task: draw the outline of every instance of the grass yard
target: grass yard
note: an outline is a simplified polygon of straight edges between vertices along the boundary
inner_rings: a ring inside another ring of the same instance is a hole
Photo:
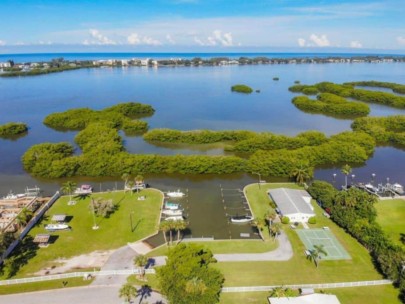
[[[59,258],[68,258],[82,254],[89,253],[96,250],[108,250],[118,248],[124,245],[128,242],[134,242],[157,232],[160,210],[163,198],[161,192],[151,189],[146,189],[138,193],[130,194],[132,193],[122,191],[96,194],[91,195],[95,198],[102,197],[106,199],[111,199],[118,205],[118,209],[108,218],[96,217],[96,222],[100,228],[97,230],[92,230],[93,222],[93,215],[90,206],[90,198],[86,198],[81,200],[77,200],[77,204],[72,206],[68,206],[69,197],[61,197],[46,214],[44,219],[40,222],[30,231],[29,236],[33,238],[36,234],[48,232],[44,229],[44,225],[49,223],[53,215],[58,214],[65,214],[72,218],[68,223],[72,231],[56,231],[50,233],[55,241],[46,248],[40,248],[33,253],[33,257],[28,259],[27,264],[22,267],[18,272],[17,277],[24,277],[32,274],[45,267],[56,265],[52,261]],[[138,196],[146,196],[146,200],[138,200]],[[132,230],[131,227],[131,216],[132,218]]]
[[[320,265],[317,269],[314,264],[307,260],[304,254],[305,247],[299,238],[295,230],[291,229],[289,225],[284,225],[284,230],[292,243],[294,254],[293,258],[288,261],[278,262],[225,262],[214,264],[214,267],[220,269],[225,276],[225,286],[279,285],[309,283],[357,281],[366,280],[378,280],[383,278],[375,269],[367,250],[362,246],[353,238],[329,219],[323,216],[323,212],[321,208],[313,203],[317,216],[317,224],[313,225],[308,225],[312,228],[317,228],[328,226],[337,239],[348,252],[352,259],[350,260],[340,260],[320,261]],[[248,197],[255,214],[260,214],[268,208],[270,201],[265,191],[271,187],[281,187],[280,184],[268,185],[270,184],[261,185],[260,192],[256,183],[245,188],[248,192]],[[296,188],[296,185],[289,184]]]
[[[212,241],[194,242],[191,243],[201,245],[211,250],[215,254],[241,253],[261,253],[270,251],[275,250],[278,246],[277,239],[275,242],[271,241],[253,240],[220,240],[216,241]],[[170,247],[163,245],[148,253],[149,257],[167,255],[167,252]]]
[[[375,206],[377,210],[377,222],[381,225],[383,229],[392,239],[396,244],[400,245],[404,245],[400,240],[401,233],[405,235],[405,221],[404,223],[405,215],[405,200],[399,199],[395,199],[393,200],[379,200]]]
[[[221,293],[220,302],[222,304],[246,303],[247,304],[267,304],[269,303],[267,299],[267,298],[270,294],[270,292],[247,292],[243,293]]]
[[[31,283],[18,284],[6,286],[1,286],[0,291],[0,295],[13,294],[17,293],[32,292],[44,290],[56,289],[74,287],[90,285],[93,280],[84,280],[80,277],[78,278],[72,278],[56,280],[39,282]]]
[[[325,289],[324,292],[336,295],[342,304],[364,304],[362,303],[373,304],[387,303],[394,304],[399,304],[402,302],[398,299],[399,291],[391,285],[380,285],[382,286],[377,286],[359,287],[351,288]]]

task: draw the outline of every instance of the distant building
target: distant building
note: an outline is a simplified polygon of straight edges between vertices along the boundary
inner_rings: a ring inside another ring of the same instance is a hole
[[[314,210],[311,204],[311,196],[307,192],[303,190],[299,190],[284,188],[279,188],[275,189],[271,189],[268,193],[270,197],[276,205],[281,215],[289,218],[291,222],[308,222],[308,218],[315,216]]]
[[[318,293],[314,293],[314,294],[303,295],[296,297],[269,297],[268,300],[270,304],[340,304],[340,302],[336,296],[334,295],[322,294]]]
[[[0,62],[0,67],[3,68],[10,68],[11,66],[10,62]]]

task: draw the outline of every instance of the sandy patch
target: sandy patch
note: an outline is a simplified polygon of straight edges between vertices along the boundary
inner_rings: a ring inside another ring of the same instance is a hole
[[[100,268],[105,264],[109,257],[115,250],[108,251],[95,251],[88,254],[81,255],[73,257],[69,259],[58,259],[49,263],[55,265],[42,269],[34,275],[39,275],[58,274],[76,270],[80,272],[80,269],[89,268]]]

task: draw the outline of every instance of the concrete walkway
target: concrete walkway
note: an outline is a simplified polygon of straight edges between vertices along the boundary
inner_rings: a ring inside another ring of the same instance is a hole
[[[293,252],[291,244],[286,234],[283,232],[278,236],[279,247],[272,251],[261,253],[246,253],[224,254],[215,254],[214,256],[218,262],[232,262],[255,261],[285,261],[291,259],[293,255]],[[159,256],[157,257],[153,257],[156,266],[166,265],[166,256]]]

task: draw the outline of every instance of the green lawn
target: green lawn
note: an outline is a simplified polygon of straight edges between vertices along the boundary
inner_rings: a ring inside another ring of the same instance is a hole
[[[405,200],[399,199],[395,199],[393,200],[381,200],[375,205],[377,210],[377,222],[381,225],[383,229],[392,239],[395,243],[399,245],[403,245],[400,239],[401,233],[405,234],[405,224],[404,220],[405,218]]]
[[[96,250],[106,250],[118,248],[124,245],[128,242],[134,242],[157,232],[160,210],[163,198],[161,192],[151,189],[146,189],[137,194],[126,193],[122,191],[91,195],[95,198],[102,197],[106,199],[111,199],[118,204],[118,210],[108,218],[96,218],[97,224],[101,227],[97,230],[92,230],[93,222],[93,216],[90,207],[90,198],[78,199],[76,205],[72,206],[66,205],[70,198],[66,197],[60,198],[46,214],[44,219],[35,227],[30,231],[29,236],[34,237],[39,233],[47,233],[43,226],[48,223],[54,214],[65,214],[72,217],[69,223],[72,231],[56,231],[51,234],[55,241],[46,248],[40,248],[31,254],[35,256],[29,259],[27,265],[23,266],[18,272],[18,277],[24,277],[32,274],[46,266],[56,265],[52,261],[59,258],[67,258],[82,254],[89,253]],[[146,200],[138,200],[138,196],[146,196]],[[132,219],[133,232],[131,230],[131,215]]]
[[[216,241],[212,241],[194,242],[191,243],[201,245],[211,250],[215,254],[241,253],[261,253],[270,251],[275,250],[278,246],[278,242],[268,241],[265,242],[261,240],[220,240]],[[148,254],[149,257],[167,255],[168,248],[171,248],[164,245],[155,249]]]
[[[325,289],[322,291],[328,294],[333,294],[337,296],[341,304],[361,304],[365,303],[370,304],[378,304],[382,303],[399,304],[401,303],[398,298],[398,290],[391,285],[382,285],[378,286],[360,287],[332,289]],[[268,304],[267,298],[271,292],[246,292],[244,293],[222,293],[220,303],[223,304],[243,303],[258,304]]]
[[[19,284],[6,286],[1,286],[0,291],[0,295],[20,293],[37,291],[54,289],[74,287],[83,286],[89,285],[93,280],[84,280],[80,277],[78,278],[72,278],[56,280],[40,282],[30,283]]]
[[[288,261],[276,262],[224,262],[213,265],[222,271],[225,276],[225,286],[279,285],[309,283],[336,282],[370,280],[377,280],[383,278],[375,269],[373,265],[368,251],[342,229],[321,214],[324,212],[315,204],[313,204],[317,215],[317,224],[309,226],[318,228],[324,226],[328,226],[337,239],[348,252],[353,259],[349,260],[321,261],[320,265],[317,269],[312,262],[307,260],[304,254],[305,247],[300,240],[295,230],[291,229],[289,225],[284,225],[284,230],[292,243],[294,254],[293,258]],[[249,200],[254,211],[258,210],[262,213],[269,205],[269,200],[264,192],[271,187],[280,187],[280,185],[261,185],[260,194],[257,184],[247,186]]]

